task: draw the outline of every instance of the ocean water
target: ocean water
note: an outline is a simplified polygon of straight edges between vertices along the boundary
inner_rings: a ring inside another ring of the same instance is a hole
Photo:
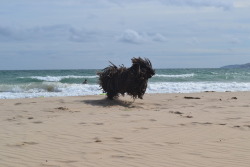
[[[19,70],[17,71],[0,71],[0,99],[10,99],[23,98],[42,97],[65,96],[97,95],[103,93],[98,84],[98,77],[96,74],[98,70],[25,70],[23,71]],[[156,69],[156,75],[149,80],[148,87],[146,93],[189,93],[209,91],[216,91],[220,92],[231,91],[250,91],[250,69]],[[81,84],[85,79],[89,80],[87,84]]]

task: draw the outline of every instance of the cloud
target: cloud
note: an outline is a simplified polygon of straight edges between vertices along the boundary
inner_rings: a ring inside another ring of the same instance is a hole
[[[232,2],[234,1],[230,0],[226,0],[228,1],[222,0],[161,0],[161,2],[167,4],[172,5],[183,6],[200,7],[214,7],[219,8],[228,9],[232,7],[233,7],[233,3]]]
[[[126,29],[118,38],[118,40],[122,42],[134,44],[140,44],[148,42],[166,42],[167,40],[167,38],[161,34],[159,33],[140,33],[136,31],[131,29]]]
[[[200,40],[196,37],[192,37],[186,42],[191,45],[195,45],[200,44]]]
[[[70,31],[70,35],[69,39],[74,42],[86,42],[97,41],[100,34],[96,31],[92,30],[92,31],[84,29],[82,29],[70,28],[69,33]]]
[[[146,39],[141,35],[137,32],[133,30],[129,29],[127,30],[125,30],[118,38],[120,39],[118,40],[123,42],[137,44],[142,43],[146,41]]]
[[[14,29],[7,27],[0,26],[0,43],[1,41],[4,42],[15,41],[19,41],[23,39],[24,33],[20,32],[20,30],[16,29]]]
[[[19,28],[1,27],[0,25],[0,41],[35,41],[52,40],[61,39],[68,35],[69,33],[69,26],[65,25],[54,25],[50,26],[38,26],[30,28]]]
[[[239,0],[235,2],[234,5],[236,7],[241,8],[245,8],[250,7],[250,2],[245,0]]]
[[[230,44],[240,44],[241,42],[241,40],[239,38],[235,37],[229,37],[229,40],[228,40]]]
[[[10,29],[6,27],[1,27],[0,25],[0,41],[2,38],[2,40],[10,38],[12,35],[12,33]]]
[[[44,0],[39,3],[37,6],[37,2],[31,2],[28,0],[23,0],[22,2],[18,1],[11,2],[13,3],[11,4],[19,5],[23,3],[25,3],[33,5],[38,7],[40,6],[44,7],[49,5],[63,7],[72,7],[84,5],[84,8],[90,8],[88,7],[95,8],[107,8],[117,6],[125,6],[129,4],[134,4],[151,3],[169,5],[183,6],[202,7],[215,7],[224,8],[233,7],[234,4],[242,6],[243,5],[249,5],[249,1],[248,3],[247,0],[62,0],[58,1]],[[6,5],[9,1],[5,1],[7,2]]]
[[[131,0],[127,0],[119,1],[119,2],[116,0],[109,0],[109,2],[116,4],[123,5],[123,6],[129,3],[158,3],[170,6],[178,6],[182,7],[186,6],[193,7],[213,7],[218,8],[229,9],[233,7],[234,7],[233,0],[136,0],[138,1]]]
[[[94,30],[89,30],[82,28],[83,29],[78,29],[68,25],[52,25],[50,26],[38,26],[30,28],[17,28],[1,27],[0,25],[0,42],[13,41],[11,42],[16,41],[16,42],[21,41],[25,42],[38,41],[55,41],[59,40],[62,41],[62,40],[66,41],[68,40],[72,42],[86,42],[97,41],[100,35],[102,35],[100,31]]]
[[[167,38],[161,34],[159,33],[155,33],[157,34],[153,34],[151,37],[152,40],[158,42],[167,42]]]
[[[1,13],[0,18],[0,35],[1,55],[6,55],[10,56],[15,52],[19,55],[25,56],[28,52],[32,55],[39,55],[50,60],[50,56],[60,56],[61,62],[65,58],[64,65],[68,64],[68,59],[69,55],[73,55],[80,58],[73,61],[77,64],[80,59],[96,56],[95,59],[109,59],[116,56],[119,61],[123,56],[125,60],[129,56],[134,55],[145,56],[154,58],[154,55],[165,57],[169,55],[182,55],[188,57],[193,54],[199,56],[203,55],[202,50],[199,52],[191,49],[201,49],[214,50],[213,54],[204,52],[207,55],[217,55],[217,49],[224,50],[231,48],[238,52],[242,55],[247,55],[248,51],[249,38],[247,35],[250,27],[248,14],[250,3],[245,0],[63,0],[57,1],[45,0],[39,3],[28,0],[20,1],[14,0],[10,3],[4,1],[0,8]],[[210,59],[206,60],[202,58],[203,64],[207,64]],[[20,67],[29,64],[24,62]],[[44,69],[48,65],[44,63]],[[225,12],[226,8],[231,10]],[[85,65],[90,65],[87,61]],[[28,51],[24,53],[19,51]],[[202,64],[200,61],[198,65]],[[222,54],[228,54],[228,52]]]

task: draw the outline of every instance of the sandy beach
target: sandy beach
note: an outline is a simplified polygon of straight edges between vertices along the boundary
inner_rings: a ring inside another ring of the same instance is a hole
[[[136,99],[134,102],[128,95],[113,101],[107,100],[104,95],[90,96],[66,97],[38,98],[0,100],[0,167],[7,167],[113,167],[209,167],[221,166],[232,167],[249,167],[250,161],[250,92],[202,92],[204,93],[181,94],[146,94],[143,100]]]

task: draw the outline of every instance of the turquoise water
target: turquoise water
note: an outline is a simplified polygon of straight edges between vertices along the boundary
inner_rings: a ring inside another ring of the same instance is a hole
[[[35,97],[66,96],[70,96],[93,95],[102,93],[98,84],[98,77],[96,74],[98,70],[22,70],[16,71],[0,71],[0,98],[20,98]],[[250,69],[156,69],[156,75],[152,78],[149,81],[147,93],[185,93],[209,91],[250,91]],[[86,78],[89,84],[81,84]]]

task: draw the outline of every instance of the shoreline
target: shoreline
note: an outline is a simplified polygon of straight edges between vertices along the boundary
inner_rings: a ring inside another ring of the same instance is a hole
[[[64,96],[42,96],[28,97],[12,98],[0,98],[0,100],[12,100],[25,99],[29,99],[46,98],[69,98],[76,97],[74,98],[81,97],[85,97],[98,96],[102,96],[106,97],[104,92],[99,94],[92,94],[80,95]],[[211,91],[194,92],[178,92],[162,93],[145,93],[144,96],[151,95],[168,94],[194,94],[211,93],[235,93],[246,92],[250,92],[250,91],[226,91],[228,90],[224,91],[216,91],[211,90]],[[118,98],[119,99],[126,98],[127,100],[130,96],[129,95],[125,95],[125,96],[120,95]],[[137,100],[142,100],[140,99],[134,99]],[[31,92],[30,94],[32,94]]]
[[[143,100],[138,99],[134,100],[129,96],[121,97],[117,100],[107,100],[104,95],[71,96],[65,97],[53,97],[10,99],[0,99],[0,140],[0,166],[24,167],[29,166],[47,167],[52,166],[101,166],[105,167],[112,166],[185,166],[189,167],[200,166],[249,166],[250,139],[250,115],[249,111],[250,105],[250,92],[202,92],[198,93],[185,93],[145,94]]]

